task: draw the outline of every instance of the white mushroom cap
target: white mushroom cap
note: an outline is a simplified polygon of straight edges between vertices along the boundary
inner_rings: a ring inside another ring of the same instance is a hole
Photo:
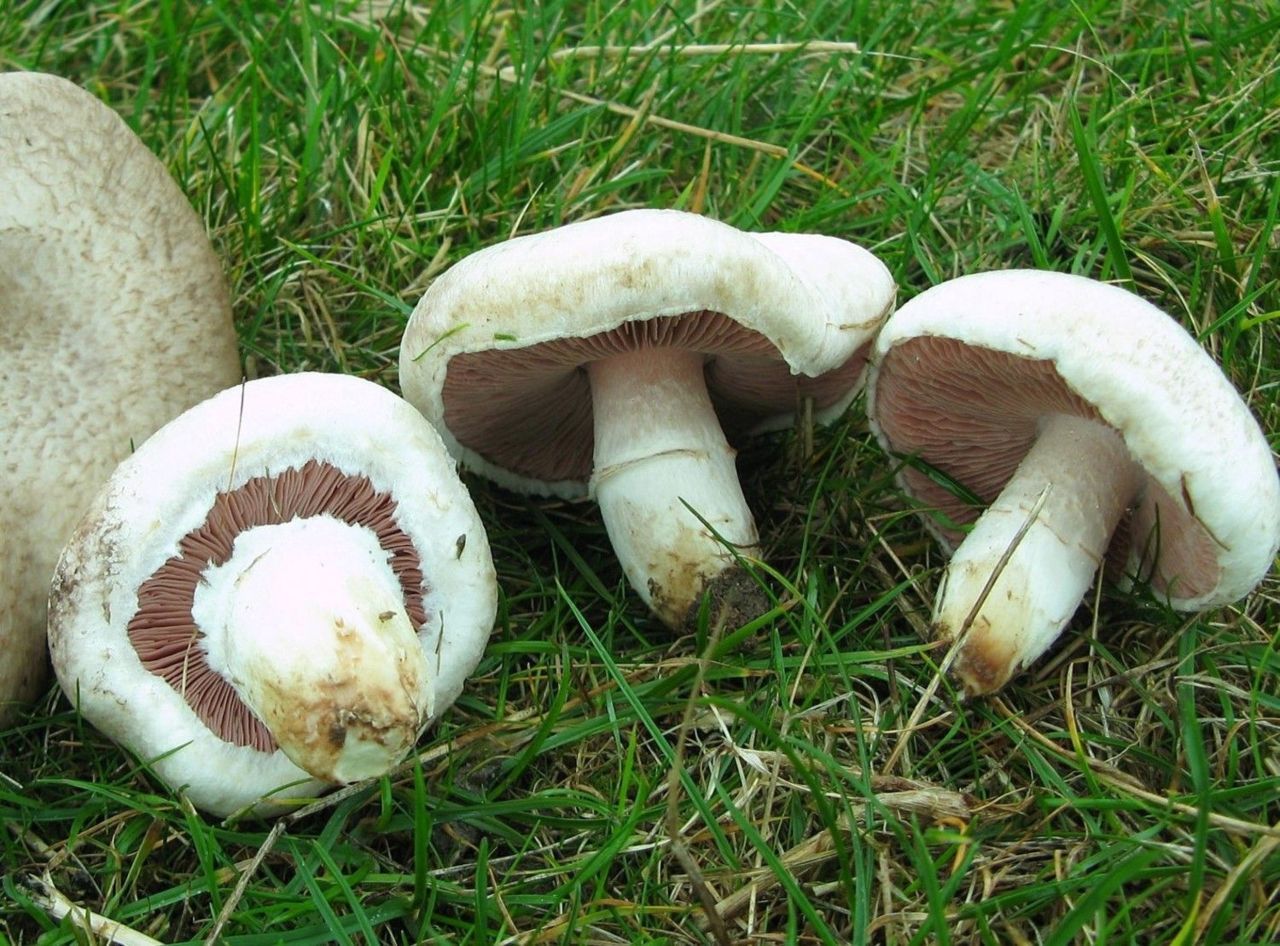
[[[824,422],[840,414],[860,389],[864,361],[875,332],[893,305],[894,283],[886,268],[871,253],[847,241],[813,234],[747,233],[706,217],[674,210],[631,210],[509,240],[469,255],[436,280],[414,309],[401,346],[400,379],[406,397],[435,422],[450,450],[472,469],[509,488],[536,494],[585,499],[591,472],[593,410],[582,366],[614,350],[679,343],[704,354],[711,396],[736,432],[788,425],[801,397],[815,397],[815,416]],[[681,326],[669,317],[702,316]]]
[[[496,614],[496,581],[483,526],[436,433],[411,406],[371,382],[335,375],[303,374],[263,379],[224,391],[165,426],[119,467],[78,528],[58,564],[50,599],[50,647],[63,690],[95,726],[151,763],[167,784],[184,789],[195,805],[222,816],[252,806],[264,814],[341,782],[377,774],[395,764],[425,724],[454,702],[482,654]]]
[[[12,703],[34,698],[45,678],[45,599],[56,556],[92,496],[120,460],[164,422],[240,377],[227,293],[219,265],[199,219],[165,169],[113,111],[74,84],[48,74],[0,73],[0,396],[5,463],[0,468],[0,684],[0,721]]]
[[[845,241],[817,235],[749,234],[704,217],[676,211],[634,210],[522,237],[473,253],[434,282],[413,313],[402,343],[400,373],[404,395],[440,428],[447,445],[467,466],[517,491],[599,500],[610,535],[633,585],[669,623],[678,624],[706,581],[731,559],[683,505],[688,503],[729,542],[750,554],[757,537],[733,470],[727,437],[788,423],[803,398],[813,398],[816,418],[827,421],[841,412],[858,391],[873,333],[892,307],[895,286],[887,270],[871,253]],[[654,494],[637,500],[634,491],[648,488]],[[674,589],[688,575],[691,587]]]
[[[987,513],[966,538],[963,529],[983,511],[910,462],[900,472],[901,485],[937,514],[924,520],[948,549],[956,549],[935,616],[940,637],[956,635],[999,559],[1049,483],[1052,487],[1037,518],[978,614],[956,667],[971,693],[994,689],[1047,648],[1074,611],[1104,555],[1130,579],[1145,581],[1175,608],[1192,610],[1229,602],[1249,592],[1267,572],[1280,542],[1280,486],[1271,452],[1254,418],[1215,363],[1174,320],[1129,292],[1081,277],[1046,272],[1010,271],[968,275],[932,288],[905,305],[889,320],[877,341],[867,398],[872,427],[887,451],[924,461],[1000,513]]]

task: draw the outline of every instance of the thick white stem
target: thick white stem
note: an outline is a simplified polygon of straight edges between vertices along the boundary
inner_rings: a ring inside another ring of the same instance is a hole
[[[711,531],[746,555],[756,555],[757,531],[737,478],[733,450],[728,446],[707,393],[700,355],[672,348],[654,348],[618,355],[592,363],[589,370],[593,398],[595,449],[591,490],[599,504],[609,537],[630,583],[656,614],[672,627],[680,627],[710,581],[733,565],[733,555]]]
[[[403,593],[372,531],[324,516],[246,530],[237,537],[230,560],[206,571],[196,593],[192,613],[205,635],[204,644],[210,666],[227,678],[248,707],[265,723],[283,752],[298,766],[316,778],[343,783],[381,775],[403,758],[431,713],[433,692],[425,655],[403,606]]]
[[[933,618],[938,637],[951,641],[961,632],[1001,559],[1031,515],[1047,485],[1043,504],[975,614],[954,668],[970,694],[993,692],[1047,649],[1072,617],[1100,566],[1112,534],[1141,482],[1120,436],[1103,424],[1072,416],[1051,415],[1042,422],[1039,436],[1000,495],[976,522],[948,565]]]

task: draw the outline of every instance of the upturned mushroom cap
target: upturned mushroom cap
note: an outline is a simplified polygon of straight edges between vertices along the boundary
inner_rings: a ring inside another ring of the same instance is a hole
[[[117,469],[76,530],[58,563],[50,597],[50,646],[59,682],[91,723],[153,765],[158,775],[204,809],[222,816],[249,807],[265,814],[343,782],[380,774],[400,759],[424,726],[453,702],[484,651],[496,610],[496,582],[484,529],[436,433],[410,405],[373,383],[336,375],[302,374],[264,379],[224,391],[162,428]]]
[[[634,587],[668,623],[678,624],[700,590],[726,563],[704,564],[718,554],[704,527],[681,505],[686,501],[726,540],[749,554],[757,538],[733,470],[733,452],[726,443],[754,430],[788,424],[803,399],[811,398],[818,421],[838,416],[858,391],[873,334],[894,303],[894,284],[885,267],[870,253],[846,241],[817,235],[750,234],[706,218],[678,211],[634,210],[511,240],[467,256],[433,283],[411,317],[401,346],[400,379],[406,397],[440,428],[447,445],[467,466],[510,488],[532,493],[599,500],[612,541]],[[661,487],[669,495],[635,498],[636,492]],[[671,491],[706,486],[698,496]],[[688,588],[673,589],[688,575]]]
[[[788,426],[801,398],[812,397],[820,422],[838,416],[858,392],[871,340],[893,304],[894,284],[886,268],[871,253],[844,240],[812,234],[747,233],[703,216],[672,210],[632,210],[513,239],[470,254],[436,280],[415,308],[402,341],[399,378],[406,398],[436,424],[450,450],[468,466],[507,488],[542,495],[585,499],[592,472],[592,400],[584,366],[607,355],[654,347],[682,347],[702,355],[709,394],[729,438],[765,427]]]
[[[201,222],[165,169],[112,110],[68,81],[41,73],[0,73],[0,396],[5,463],[0,468],[0,657],[0,722],[17,703],[34,698],[45,678],[45,599],[56,556],[88,502],[120,460],[160,425],[240,377],[226,286]]]
[[[877,339],[868,393],[871,426],[886,450],[931,466],[978,498],[976,506],[918,464],[904,464],[899,482],[927,508],[925,522],[954,556],[935,617],[941,637],[953,637],[975,602],[975,594],[957,596],[954,609],[943,603],[958,584],[980,588],[1046,485],[1050,488],[1037,522],[1023,540],[1029,554],[1050,556],[1023,566],[1021,545],[987,599],[957,660],[957,671],[972,694],[993,690],[1046,649],[1073,613],[1104,556],[1123,579],[1145,582],[1175,608],[1193,610],[1230,602],[1249,592],[1266,573],[1280,543],[1280,483],[1267,442],[1250,412],[1215,363],[1174,320],[1128,291],[1075,276],[1033,270],[966,275],[926,291],[899,309]],[[982,522],[966,535],[987,504],[1004,507],[1008,528],[989,534]],[[1022,601],[1055,594],[1054,586],[1076,589],[1041,609]],[[999,611],[1016,598],[1017,620],[1002,622]],[[1013,483],[1026,481],[1020,500],[1010,502]],[[1045,465],[1029,455],[1047,450],[1056,456]],[[1081,561],[1068,567],[1059,557],[1064,549]],[[1081,532],[1099,529],[1097,549]],[[957,574],[961,557],[973,578]]]

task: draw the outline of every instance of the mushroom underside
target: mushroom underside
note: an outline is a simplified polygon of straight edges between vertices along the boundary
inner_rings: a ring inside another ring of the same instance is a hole
[[[249,529],[327,514],[343,522],[369,529],[387,554],[388,563],[403,590],[405,609],[414,628],[422,627],[428,621],[423,599],[426,592],[420,558],[411,538],[398,526],[396,501],[387,493],[377,491],[366,477],[347,474],[329,463],[313,460],[278,474],[253,477],[236,489],[218,493],[203,524],[178,540],[178,551],[140,585],[137,609],[128,624],[127,634],[144,668],[165,680],[215,735],[229,743],[271,753],[278,745],[265,725],[251,712],[227,680],[209,666],[201,640],[204,634],[191,615],[196,589],[208,569],[225,564],[231,556],[236,537]]]
[[[867,355],[864,347],[835,369],[814,378],[794,374],[771,341],[720,312],[702,311],[681,315],[629,321],[615,329],[579,339],[563,339],[526,346],[455,355],[449,362],[442,392],[445,423],[455,440],[493,465],[534,481],[588,481],[592,472],[594,447],[592,397],[586,364],[644,348],[679,348],[699,353],[704,359],[703,373],[712,403],[730,444],[764,419],[795,411],[802,399],[811,398],[818,410],[835,405],[858,381]]]
[[[934,511],[933,527],[952,549],[964,539],[965,530],[1000,493],[1036,438],[1042,417],[1053,414],[1071,415],[1103,423],[1096,408],[1067,385],[1050,362],[974,347],[952,338],[922,336],[898,343],[885,355],[878,370],[875,411],[878,422],[894,452],[908,458],[900,476],[907,490],[925,507]],[[1213,538],[1196,517],[1188,496],[1176,501],[1159,483],[1148,477],[1112,536],[1107,556],[1108,572],[1151,584],[1154,591],[1189,598],[1209,592],[1218,584],[1220,572]]]

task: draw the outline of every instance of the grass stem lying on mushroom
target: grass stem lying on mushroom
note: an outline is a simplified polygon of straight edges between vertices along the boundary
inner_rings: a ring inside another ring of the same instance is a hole
[[[196,806],[223,815],[252,806],[265,813],[338,784],[382,774],[400,761],[425,725],[453,702],[484,650],[496,610],[496,581],[484,529],[436,433],[412,407],[376,384],[338,375],[302,374],[264,379],[224,391],[165,426],[116,469],[59,559],[50,597],[50,645],[59,682],[87,719],[150,763],[169,785],[185,790]]]
[[[953,553],[934,612],[935,631],[944,641],[966,634],[954,667],[969,694],[991,693],[1046,651],[1063,630],[1101,566],[1108,563],[1122,580],[1144,582],[1177,609],[1194,610],[1232,601],[1248,593],[1267,571],[1280,543],[1280,484],[1268,444],[1247,408],[1215,363],[1175,321],[1130,292],[1081,277],[1033,270],[974,274],[935,286],[906,304],[888,321],[876,344],[868,400],[872,426],[886,449],[905,458],[900,483],[926,507],[943,515],[925,520]],[[939,471],[978,497],[985,508],[972,506],[930,473]],[[989,590],[993,573],[1014,547]]]

